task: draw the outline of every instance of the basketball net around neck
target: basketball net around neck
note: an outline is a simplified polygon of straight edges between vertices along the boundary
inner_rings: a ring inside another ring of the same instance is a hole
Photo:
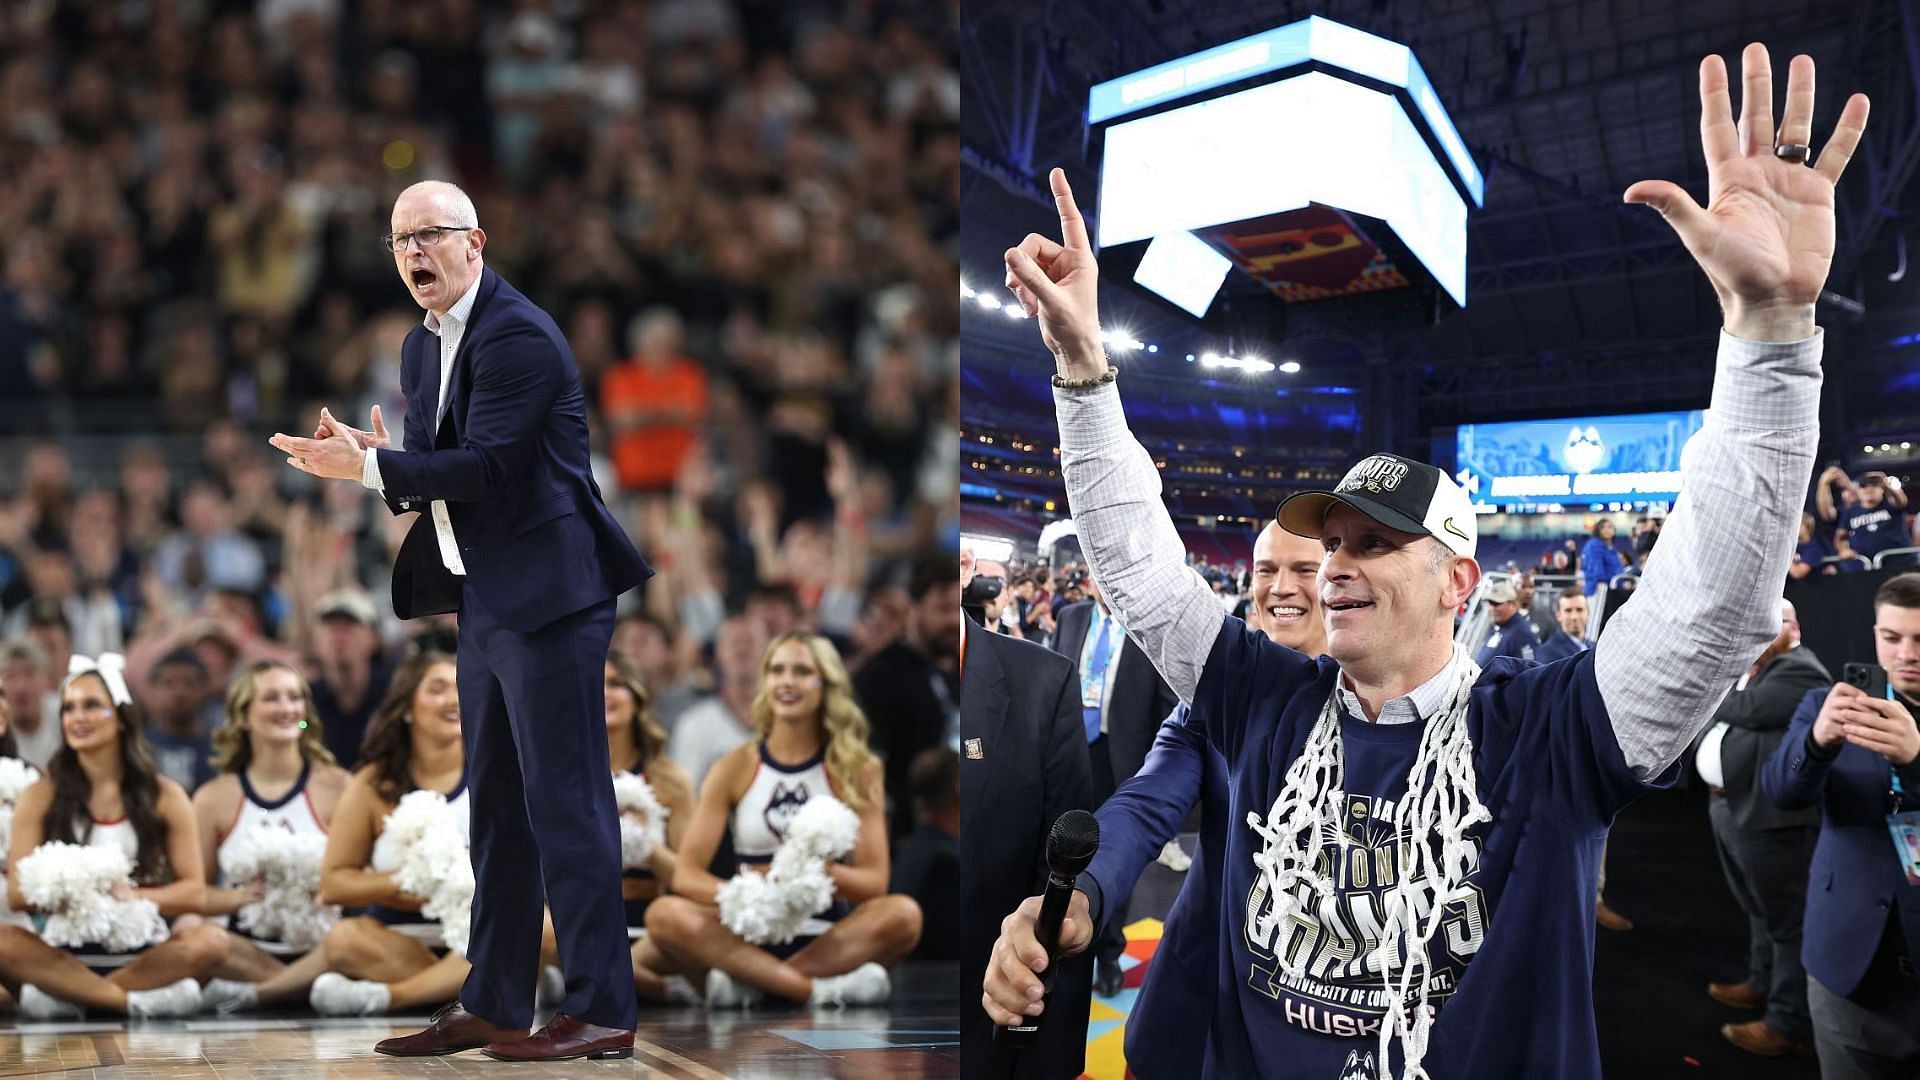
[[[1386,893],[1381,942],[1369,955],[1370,967],[1381,974],[1390,992],[1379,1035],[1380,1069],[1390,1071],[1389,1042],[1398,1033],[1405,1061],[1401,1080],[1428,1080],[1422,1065],[1433,1023],[1428,1008],[1433,972],[1428,950],[1452,896],[1463,885],[1476,860],[1467,832],[1492,817],[1478,799],[1466,718],[1472,687],[1481,670],[1455,645],[1456,673],[1445,706],[1425,723],[1393,836],[1401,872],[1397,883]],[[1303,907],[1293,890],[1306,883],[1321,926],[1335,925],[1336,887],[1331,877],[1320,872],[1322,854],[1334,846],[1343,861],[1353,842],[1341,823],[1345,792],[1338,679],[1300,753],[1288,768],[1282,790],[1265,819],[1250,811],[1247,824],[1266,841],[1254,859],[1273,903],[1257,928],[1263,937]],[[1291,976],[1300,977],[1306,964],[1277,949],[1279,965]]]

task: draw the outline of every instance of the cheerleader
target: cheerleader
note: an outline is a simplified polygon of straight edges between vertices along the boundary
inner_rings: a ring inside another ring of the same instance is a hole
[[[676,861],[671,894],[655,901],[645,913],[649,936],[667,972],[704,980],[709,1007],[746,1006],[767,992],[792,1002],[853,1005],[884,1003],[891,991],[887,969],[910,951],[919,937],[922,913],[910,897],[886,894],[889,864],[881,764],[868,748],[868,727],[837,651],[823,636],[796,632],[779,636],[763,657],[761,684],[749,711],[758,738],[726,754],[707,775]],[[857,844],[847,861],[827,867],[836,891],[836,904],[788,944],[763,947],[746,942],[721,923],[715,898],[718,881],[706,870],[728,825],[742,866],[764,868],[771,860],[794,813],[814,794],[831,794],[857,813],[860,823]]]
[[[404,795],[419,788],[444,793],[465,834],[469,817],[455,662],[443,653],[424,653],[402,664],[370,722],[361,755],[361,766],[352,777],[333,812],[322,870],[321,895],[325,903],[367,907],[363,916],[340,920],[323,945],[325,971],[313,980],[309,1003],[324,1015],[371,1015],[449,1001],[456,997],[471,968],[465,957],[446,948],[439,924],[418,914],[424,899],[402,893],[393,874],[370,868],[372,851],[389,815]]]
[[[128,691],[119,655],[105,654],[98,664],[78,656],[59,696],[63,743],[48,762],[47,774],[25,789],[15,809],[8,864],[15,868],[43,842],[54,841],[120,849],[132,864],[135,887],[115,886],[116,897],[153,900],[163,918],[198,912],[204,899],[202,857],[192,807],[184,788],[158,773],[144,737],[141,719]],[[64,950],[17,926],[0,926],[0,980],[23,1015],[44,1019],[80,1016],[82,1008],[141,1017],[175,1017],[195,1014],[202,1004],[198,980],[209,977],[228,952],[228,934],[215,925],[182,926],[164,942],[126,954],[109,954],[91,946]],[[16,911],[28,909],[15,872],[8,877],[9,904]]]
[[[666,844],[654,848],[646,868],[629,868],[623,872],[622,889],[630,935],[637,938],[631,952],[636,991],[644,1001],[665,1002],[671,999],[665,979],[673,968],[645,934],[645,913],[651,902],[671,887],[676,861],[675,853],[686,832],[693,809],[692,783],[685,769],[664,755],[668,735],[650,706],[652,700],[637,664],[622,652],[610,652],[605,669],[605,712],[610,761],[615,775],[632,774],[645,779],[666,811]]]
[[[320,719],[304,676],[279,661],[257,661],[232,681],[225,700],[225,724],[213,734],[213,767],[219,772],[192,797],[203,850],[215,853],[206,866],[210,888],[202,912],[221,921],[231,920],[242,907],[262,900],[262,885],[231,882],[220,865],[219,851],[238,838],[323,837],[351,778],[324,745]],[[229,952],[204,992],[207,1006],[229,1011],[304,999],[314,979],[328,968],[323,947],[303,949],[255,937],[230,922]]]

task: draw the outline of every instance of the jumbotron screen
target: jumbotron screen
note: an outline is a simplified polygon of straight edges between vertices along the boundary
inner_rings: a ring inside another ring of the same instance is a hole
[[[1587,510],[1636,510],[1677,500],[1680,483],[1680,460],[1684,445],[1704,423],[1703,410],[1461,425],[1456,431],[1456,476],[1480,512],[1553,512]]]

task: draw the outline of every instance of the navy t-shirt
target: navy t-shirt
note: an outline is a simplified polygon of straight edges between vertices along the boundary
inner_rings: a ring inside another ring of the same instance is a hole
[[[1493,820],[1470,831],[1475,869],[1452,897],[1430,948],[1438,1013],[1423,1066],[1435,1080],[1512,1076],[1598,1079],[1601,1075],[1592,1001],[1593,900],[1603,839],[1617,810],[1646,789],[1624,762],[1594,678],[1592,651],[1542,667],[1506,657],[1495,660],[1473,687],[1467,721],[1479,794]],[[1344,831],[1351,842],[1334,873],[1338,894],[1328,910],[1312,904],[1273,931],[1260,933],[1268,886],[1252,861],[1264,842],[1246,823],[1248,812],[1267,814],[1334,685],[1339,670],[1331,659],[1309,660],[1228,618],[1209,655],[1192,711],[1230,768],[1229,836],[1221,870],[1219,987],[1204,1073],[1219,1076],[1343,1080],[1400,1071],[1398,1040],[1390,1063],[1375,1062],[1387,984],[1366,960],[1384,922],[1385,896],[1399,878],[1393,836],[1423,724],[1376,725],[1348,716],[1341,728],[1345,775]],[[1303,977],[1290,977],[1277,961],[1283,952],[1305,963]],[[1669,767],[1651,786],[1672,784],[1678,765]]]
[[[1854,504],[1846,505],[1839,514],[1839,527],[1848,531],[1848,543],[1854,552],[1870,558],[1878,553],[1892,548],[1912,546],[1912,536],[1906,512],[1894,509],[1883,499],[1880,504],[1870,509]]]

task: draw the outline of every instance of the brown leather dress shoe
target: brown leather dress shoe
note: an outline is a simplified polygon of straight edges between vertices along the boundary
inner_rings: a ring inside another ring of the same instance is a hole
[[[1775,1029],[1764,1019],[1744,1023],[1722,1025],[1721,1034],[1736,1047],[1758,1056],[1773,1057],[1792,1056],[1809,1058],[1815,1056],[1812,1045],[1791,1038]]]
[[[1596,921],[1601,928],[1618,932],[1630,931],[1634,929],[1634,924],[1628,919],[1609,907],[1602,901],[1596,903]]]
[[[544,1028],[532,1035],[493,1043],[484,1047],[482,1052],[493,1059],[511,1061],[550,1061],[583,1058],[602,1059],[631,1058],[633,1054],[634,1032],[627,1030],[596,1026],[562,1014],[556,1014]]]
[[[1766,994],[1749,981],[1737,983],[1710,982],[1707,989],[1708,994],[1715,1000],[1723,1004],[1736,1009],[1754,1010],[1764,1008],[1767,1002]]]
[[[491,1043],[525,1039],[528,1028],[514,1029],[497,1026],[471,1014],[457,1000],[440,1009],[432,1016],[426,1029],[415,1034],[382,1040],[375,1045],[376,1052],[394,1056],[439,1056],[480,1048]]]

